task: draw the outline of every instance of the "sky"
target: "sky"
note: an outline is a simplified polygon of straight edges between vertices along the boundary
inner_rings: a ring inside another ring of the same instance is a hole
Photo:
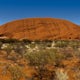
[[[36,17],[40,18],[38,17],[43,18],[47,17],[50,18],[59,18],[68,20],[75,23],[76,24],[80,25],[80,0],[0,0],[0,25],[4,24],[11,21],[25,18],[38,18]]]

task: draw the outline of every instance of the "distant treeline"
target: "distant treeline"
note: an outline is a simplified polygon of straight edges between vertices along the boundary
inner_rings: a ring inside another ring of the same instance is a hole
[[[22,42],[26,43],[37,42],[37,43],[40,42],[54,42],[52,41],[56,42],[58,41],[65,42],[63,41],[68,42],[73,41],[73,42],[77,41],[80,42],[80,40],[35,40],[23,39],[22,40],[16,39],[0,39],[0,42],[5,43],[11,43]]]

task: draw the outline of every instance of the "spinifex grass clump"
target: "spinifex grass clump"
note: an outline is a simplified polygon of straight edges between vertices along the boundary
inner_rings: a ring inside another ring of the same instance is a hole
[[[9,66],[8,70],[11,74],[12,78],[12,80],[20,80],[23,75],[19,66]]]

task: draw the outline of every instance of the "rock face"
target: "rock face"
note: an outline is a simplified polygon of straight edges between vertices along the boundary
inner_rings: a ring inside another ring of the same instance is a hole
[[[0,37],[5,37],[9,38],[22,39],[38,40],[43,40],[47,39],[50,40],[61,39],[63,40],[68,39],[66,40],[71,39],[79,39],[80,41],[80,27],[77,25],[73,23],[66,20],[57,19],[51,18],[28,18],[30,19],[25,19],[13,21],[5,24],[0,27]]]

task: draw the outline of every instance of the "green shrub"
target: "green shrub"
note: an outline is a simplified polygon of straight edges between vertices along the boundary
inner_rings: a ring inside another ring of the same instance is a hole
[[[0,42],[5,43],[12,43],[19,42],[19,40],[15,39],[0,39]]]
[[[56,41],[55,46],[56,47],[67,47],[69,43],[70,42],[66,41],[60,40],[62,41]]]
[[[56,49],[51,49],[47,50],[40,50],[39,52],[35,52],[27,53],[29,52],[25,53],[25,58],[29,61],[29,65],[34,66],[41,67],[39,66],[44,66],[48,64],[53,65],[57,65],[55,64],[59,65],[61,61],[62,60],[66,57],[65,56],[64,54],[58,53]]]
[[[21,41],[27,44],[30,44],[31,42],[32,41],[28,39],[24,39]]]
[[[20,57],[23,57],[26,51],[26,48],[24,43],[20,42],[21,43],[17,43],[13,44],[13,50],[18,54],[22,56]]]
[[[49,63],[51,59],[52,62],[54,59],[55,52],[54,54],[54,52],[50,53],[52,52],[48,52],[44,50],[37,52],[26,53],[25,55],[26,59],[28,59],[30,63],[30,65],[35,66],[45,65]]]

